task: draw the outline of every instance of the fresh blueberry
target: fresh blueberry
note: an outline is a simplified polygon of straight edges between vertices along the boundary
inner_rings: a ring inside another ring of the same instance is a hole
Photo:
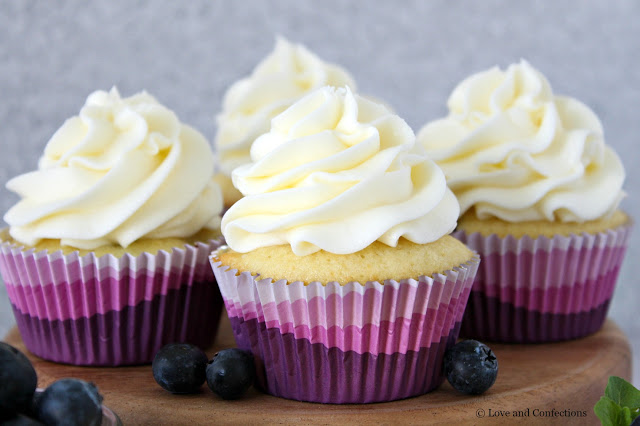
[[[36,390],[30,403],[29,407],[25,410],[20,413],[23,414],[34,419],[38,419],[38,405],[43,394],[44,390]]]
[[[24,412],[29,409],[37,384],[37,375],[32,365],[25,355],[15,348],[5,342],[0,342],[0,420],[12,417],[19,412]]]
[[[451,348],[445,353],[444,360],[444,372],[447,379],[454,388],[460,392],[468,394],[481,394],[490,388],[496,381],[498,370],[498,361],[496,357],[489,347],[482,343],[475,340],[466,340],[458,343]]]
[[[67,378],[56,381],[45,390],[40,398],[38,405],[38,419],[47,425],[84,426],[99,426],[102,421],[102,397],[93,383],[89,383],[78,379]]]
[[[217,353],[209,363],[206,370],[207,383],[211,390],[224,399],[236,399],[241,397],[253,383],[256,375],[253,355],[250,352],[235,348],[223,350]]]
[[[15,416],[2,422],[2,426],[41,426],[44,424],[37,420],[26,415],[22,414],[16,414]]]
[[[204,352],[194,345],[183,343],[172,343],[164,346],[157,352],[152,364],[153,377],[159,385],[168,391],[177,394],[184,394],[197,392],[204,382],[208,358]]]

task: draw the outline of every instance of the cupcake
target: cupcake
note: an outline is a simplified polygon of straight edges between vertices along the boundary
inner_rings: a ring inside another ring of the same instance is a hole
[[[495,68],[470,76],[457,86],[448,100],[449,116],[424,125],[416,138],[445,173],[448,184],[460,201],[461,217],[454,235],[481,255],[482,259],[462,326],[462,335],[479,339],[507,342],[550,342],[577,338],[596,332],[604,322],[629,237],[632,221],[617,207],[623,196],[622,186],[625,175],[621,160],[604,141],[602,126],[595,114],[584,104],[572,98],[555,95],[545,77],[526,62],[510,65],[506,71]]]
[[[278,37],[273,52],[257,65],[250,76],[235,82],[227,91],[224,97],[222,111],[217,117],[218,128],[215,141],[219,162],[219,171],[215,178],[223,190],[224,202],[226,209],[243,196],[231,183],[231,173],[234,168],[250,162],[250,146],[259,135],[269,131],[271,120],[273,118],[305,95],[326,85],[356,87],[353,79],[346,71],[336,65],[324,62],[302,45],[290,43],[282,37]]]
[[[222,302],[207,256],[222,243],[219,227],[222,198],[219,187],[213,183],[214,161],[210,145],[200,133],[179,121],[176,115],[145,92],[122,99],[115,88],[109,92],[97,91],[89,96],[79,115],[68,119],[49,141],[35,171],[15,177],[6,186],[22,199],[3,216],[10,228],[0,231],[0,269],[21,335],[27,348],[34,354],[51,361],[80,365],[125,365],[151,362],[158,348],[169,342],[189,342],[206,348],[214,338],[222,307]]]
[[[257,138],[251,149],[251,162],[232,171],[233,183],[245,195],[224,214],[221,226],[227,245],[213,252],[211,261],[239,347],[252,351],[259,363],[259,387],[272,395],[297,400],[328,403],[364,403],[396,400],[430,392],[442,382],[442,360],[445,350],[455,342],[479,257],[448,234],[455,228],[459,207],[440,169],[426,157],[408,124],[383,106],[353,94],[346,88],[325,87],[314,91],[274,118],[270,131]]]

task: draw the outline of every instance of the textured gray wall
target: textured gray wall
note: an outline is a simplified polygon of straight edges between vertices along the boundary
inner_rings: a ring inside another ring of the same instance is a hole
[[[640,171],[638,167],[640,124],[640,1],[580,1],[556,0],[529,2],[497,1],[411,1],[399,2],[313,1],[102,1],[96,2],[72,1],[42,2],[21,0],[0,2],[0,212],[6,211],[18,198],[3,187],[9,178],[32,169],[47,140],[65,119],[77,113],[90,91],[117,86],[125,97],[144,88],[212,139],[215,128],[214,118],[227,85],[248,73],[256,63],[272,50],[275,34],[281,34],[292,41],[302,42],[324,59],[340,64],[352,72],[361,91],[387,101],[416,130],[426,121],[444,115],[447,96],[461,78],[499,63],[503,67],[524,57],[547,76],[556,92],[576,97],[591,106],[603,121],[607,140],[622,157],[628,171],[624,207],[636,219],[640,217]],[[640,232],[636,229],[610,313],[633,341],[636,367],[640,367],[640,325],[637,314],[640,297],[640,275],[632,269],[640,253]],[[0,286],[0,337],[12,324],[4,286]],[[640,368],[636,368],[634,383],[640,385]]]

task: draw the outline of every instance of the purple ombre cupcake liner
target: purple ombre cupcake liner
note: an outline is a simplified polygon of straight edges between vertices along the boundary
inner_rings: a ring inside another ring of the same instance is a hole
[[[98,257],[91,253],[81,257],[77,251],[66,255],[59,251],[52,253],[30,249],[6,242],[0,243],[0,269],[21,335],[28,350],[40,357],[55,362],[78,365],[111,366],[150,363],[158,350],[165,344],[173,342],[189,342],[205,348],[213,342],[222,310],[222,301],[207,256],[224,242],[221,238],[204,243],[198,243],[169,251],[160,250],[155,254],[143,253],[137,257],[127,254],[121,257],[106,255]]]
[[[257,278],[247,271],[240,273],[221,264],[213,252],[211,263],[224,300],[238,347],[252,351],[259,364],[258,385],[267,393],[288,399],[326,403],[364,403],[390,401],[424,394],[436,388],[443,381],[442,360],[446,349],[455,343],[470,290],[479,262],[477,254],[469,262],[443,274],[397,281],[338,284],[314,282],[307,283]]]
[[[568,340],[586,336],[599,330],[604,323],[633,225],[627,224],[608,231],[592,234],[583,233],[578,235],[531,238],[527,236],[520,238],[509,236],[501,238],[496,235],[484,236],[479,233],[467,234],[463,231],[457,231],[452,234],[481,256],[482,260],[475,279],[461,328],[461,337],[508,343],[541,343]]]

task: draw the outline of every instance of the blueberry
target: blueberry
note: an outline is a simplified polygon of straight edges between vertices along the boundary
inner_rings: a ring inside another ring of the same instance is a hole
[[[29,417],[36,419],[38,418],[38,405],[44,391],[42,390],[36,390],[29,406],[26,410],[25,410],[20,413],[23,414]]]
[[[102,397],[93,383],[89,383],[78,379],[67,378],[56,381],[45,390],[39,400],[37,408],[39,420],[47,425],[84,426],[99,426],[102,421]]]
[[[12,417],[18,412],[24,412],[29,409],[37,384],[37,376],[35,370],[30,362],[25,355],[15,348],[5,342],[0,342],[0,420]]]
[[[23,414],[16,414],[15,416],[9,419],[2,422],[2,426],[40,426],[44,424],[37,420],[27,416]]]
[[[487,390],[494,384],[497,377],[498,369],[498,361],[496,357],[489,347],[482,343],[475,340],[466,340],[456,344],[445,353],[444,360],[444,373],[451,385],[460,392],[468,394],[481,394]]]
[[[250,352],[235,348],[223,350],[217,353],[209,363],[206,370],[207,383],[211,390],[224,399],[236,399],[242,396],[254,382],[256,373],[253,355]]]
[[[205,373],[208,359],[205,353],[200,349],[194,345],[183,343],[172,343],[164,346],[157,352],[152,364],[152,369],[154,378],[159,385],[168,391],[177,394],[196,393],[205,381]]]

